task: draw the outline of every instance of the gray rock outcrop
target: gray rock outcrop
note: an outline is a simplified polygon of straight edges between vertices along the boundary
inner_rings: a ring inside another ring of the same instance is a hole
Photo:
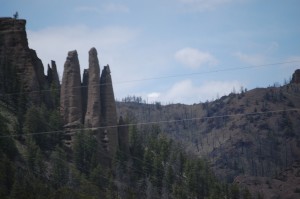
[[[47,94],[51,96],[51,97],[45,99],[46,103],[47,105],[48,103],[48,107],[54,108],[59,106],[60,90],[60,83],[56,65],[55,61],[52,60],[51,63],[51,68],[49,64],[48,65],[47,76],[46,76],[48,88],[48,90]]]
[[[64,69],[61,88],[60,102],[61,108],[61,115],[63,119],[65,126],[69,127],[81,125],[82,123],[82,102],[81,83],[80,68],[77,51],[75,50],[69,52],[66,61],[64,65]]]
[[[40,91],[45,88],[46,80],[44,73],[44,69],[43,65],[41,61],[37,56],[36,52],[29,48],[27,38],[26,30],[25,26],[27,21],[22,19],[4,18],[0,18],[0,80],[5,80],[0,82],[0,92],[4,93],[15,92],[24,92],[26,93],[24,97],[29,101],[30,101],[34,104],[38,104],[42,103],[44,99],[48,97],[46,93]],[[16,95],[12,97],[15,98],[21,97],[20,95]],[[15,85],[17,81],[19,85]],[[4,85],[4,81],[7,84]]]
[[[100,125],[100,115],[101,111],[100,94],[100,87],[99,83],[100,79],[100,68],[96,50],[97,49],[93,48],[89,51],[89,67],[88,74],[89,72],[88,79],[88,91],[87,104],[87,108],[85,116],[85,120],[84,125],[87,127],[99,127]]]

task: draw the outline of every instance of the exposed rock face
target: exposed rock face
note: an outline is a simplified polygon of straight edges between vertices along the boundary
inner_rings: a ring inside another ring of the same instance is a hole
[[[119,145],[118,141],[117,116],[116,107],[113,89],[112,82],[109,65],[105,66],[102,72],[100,81],[101,99],[101,111],[102,121],[101,123],[103,127],[108,127],[103,129],[107,131],[108,143],[108,150],[111,156],[114,156]]]
[[[26,97],[35,104],[41,103],[47,96],[42,95],[39,91],[45,87],[46,82],[46,78],[44,74],[44,68],[41,61],[37,56],[36,52],[28,47],[27,35],[25,30],[26,20],[9,18],[0,18],[0,73],[4,75],[8,75],[7,70],[13,70],[16,72],[14,75],[18,80],[20,84],[21,88],[17,88],[21,91],[29,92]],[[0,92],[6,92],[11,89],[3,88],[6,86],[0,85]]]
[[[95,48],[92,48],[89,52],[89,70],[88,91],[88,95],[87,108],[85,118],[85,123],[84,123],[86,127],[99,127],[100,125],[100,112],[101,108],[100,99],[100,87],[99,83],[100,79],[100,71],[99,62],[97,56],[97,52]]]
[[[48,105],[53,108],[59,106],[60,88],[60,83],[59,78],[55,61],[52,60],[51,63],[51,68],[49,64],[48,63],[47,77],[46,75],[47,82],[49,86],[49,91],[51,91],[47,94],[51,95],[51,98],[47,99],[45,99]]]
[[[55,61],[51,60],[51,69],[49,65],[48,64],[48,69],[47,78],[50,86],[52,86],[58,89],[60,88],[60,84],[58,74],[56,65]]]
[[[128,124],[127,126],[123,119],[121,115],[119,119],[118,134],[118,138],[120,151],[128,155],[129,155],[129,131]]]
[[[300,82],[300,69],[297,69],[294,73],[292,77],[291,83],[299,84]]]
[[[77,52],[76,50],[69,52],[64,66],[64,71],[62,80],[60,100],[61,108],[61,114],[66,125],[67,126],[77,126],[82,124],[82,103],[81,82],[80,69]]]

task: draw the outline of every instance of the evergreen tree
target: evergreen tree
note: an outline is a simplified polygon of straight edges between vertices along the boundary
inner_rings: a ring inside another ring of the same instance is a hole
[[[50,178],[52,183],[55,188],[58,188],[63,186],[67,184],[68,180],[69,173],[69,169],[65,153],[62,148],[56,147],[54,151],[52,153],[50,159],[51,157],[51,165],[52,167],[51,174]]]

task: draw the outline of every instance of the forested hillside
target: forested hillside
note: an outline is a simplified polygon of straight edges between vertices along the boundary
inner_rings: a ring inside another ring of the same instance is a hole
[[[227,182],[233,182],[237,176],[252,176],[272,178],[279,178],[284,170],[292,168],[295,162],[300,159],[300,115],[299,111],[300,103],[300,89],[299,84],[293,82],[282,86],[275,85],[264,88],[259,88],[248,91],[244,88],[238,93],[232,93],[214,101],[191,105],[177,104],[171,104],[163,106],[158,102],[151,104],[142,103],[143,100],[138,97],[128,97],[121,102],[117,103],[119,114],[126,114],[130,117],[135,118],[144,125],[148,123],[158,123],[166,134],[173,139],[181,143],[181,146],[191,153],[199,157],[203,157],[208,159],[214,171],[219,178]],[[291,192],[298,193],[298,188],[296,183],[289,183],[294,180],[290,180],[287,186],[293,187]],[[289,175],[289,178],[299,179],[298,175]],[[294,172],[300,171],[298,166]],[[287,181],[281,181],[285,185]]]
[[[19,126],[15,115],[1,104],[1,111],[0,124],[1,128],[0,145],[1,149],[0,178],[0,198],[237,198],[239,194],[245,198],[250,198],[248,191],[227,184],[221,183],[217,180],[206,161],[186,152],[181,145],[165,136],[158,125],[152,125],[147,128],[140,129],[135,126],[130,127],[130,151],[129,155],[119,150],[112,162],[111,168],[104,167],[100,158],[97,140],[91,131],[78,131],[75,136],[73,147],[68,149],[62,142],[63,133],[61,124],[55,110],[48,110],[44,107],[29,107],[24,116],[24,124],[21,129],[15,128]]]
[[[120,102],[115,102],[111,71],[109,65],[103,66],[101,74],[96,48],[91,48],[89,52],[89,68],[85,69],[82,77],[77,50],[69,51],[66,58],[61,84],[55,62],[48,66],[47,75],[44,74],[44,66],[34,50],[29,49],[25,27],[26,21],[15,18],[0,18],[0,194],[0,198],[166,198],[228,199],[247,198],[299,198],[300,120],[300,70],[296,70],[291,81],[282,86],[274,85],[267,88],[258,88],[248,91],[242,87],[239,93],[233,93],[210,102],[196,103],[192,105],[176,104],[163,105],[159,102],[148,104],[140,97],[129,97]]]

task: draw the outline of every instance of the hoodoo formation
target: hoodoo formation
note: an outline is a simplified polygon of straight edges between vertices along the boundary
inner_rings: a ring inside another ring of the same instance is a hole
[[[74,127],[79,126],[82,122],[82,107],[81,80],[80,69],[77,51],[75,50],[69,52],[66,61],[64,65],[64,69],[61,88],[60,105],[61,109],[61,113],[65,126],[70,127]]]
[[[73,50],[69,52],[64,66],[64,70],[61,88],[61,114],[64,120],[64,124],[68,131],[72,131],[79,127],[93,128],[95,134],[96,132],[98,140],[103,146],[101,148],[111,156],[115,155],[118,148],[120,148],[120,143],[122,143],[122,149],[125,153],[129,151],[129,146],[124,142],[128,142],[128,130],[125,128],[118,128],[122,133],[118,132],[117,114],[111,75],[109,66],[105,65],[100,78],[100,67],[96,49],[92,47],[89,53],[89,69],[84,69],[83,80],[81,84],[80,75],[80,70],[77,52]],[[124,138],[126,140],[119,141],[119,140]],[[123,120],[122,123],[124,125]]]
[[[100,67],[96,49],[92,47],[89,53],[89,69],[84,69],[83,78],[81,83],[80,68],[77,51],[69,51],[64,66],[64,70],[61,83],[60,82],[55,61],[51,61],[51,67],[49,64],[47,70],[47,75],[44,75],[44,66],[34,50],[30,49],[28,45],[26,30],[26,20],[9,18],[0,18],[0,94],[5,93],[22,93],[22,95],[0,95],[1,100],[13,106],[17,105],[21,101],[24,105],[25,109],[31,105],[40,105],[45,104],[48,108],[55,109],[59,107],[64,126],[68,135],[80,128],[101,127],[95,132],[102,149],[113,157],[119,147],[119,141],[117,123],[117,115],[111,76],[109,66],[105,66],[100,79]],[[127,140],[128,135],[124,136],[124,132],[128,134],[128,131],[122,130],[122,137]],[[127,151],[130,149],[125,149],[127,145],[122,144],[122,149]],[[28,102],[32,104],[25,104]]]
[[[88,85],[87,106],[84,123],[86,127],[99,127],[100,125],[100,105],[101,107],[100,100],[100,87],[99,83],[100,79],[100,71],[99,62],[97,56],[97,52],[95,48],[92,48],[89,52],[89,74]]]
[[[115,101],[112,83],[111,73],[110,70],[109,65],[105,66],[102,72],[100,81],[101,99],[101,111],[103,120],[102,121],[102,126],[107,127],[109,128],[104,128],[104,131],[107,131],[109,153],[112,154],[110,155],[115,154],[117,148],[114,146],[118,146],[118,138],[117,119],[117,115]]]

